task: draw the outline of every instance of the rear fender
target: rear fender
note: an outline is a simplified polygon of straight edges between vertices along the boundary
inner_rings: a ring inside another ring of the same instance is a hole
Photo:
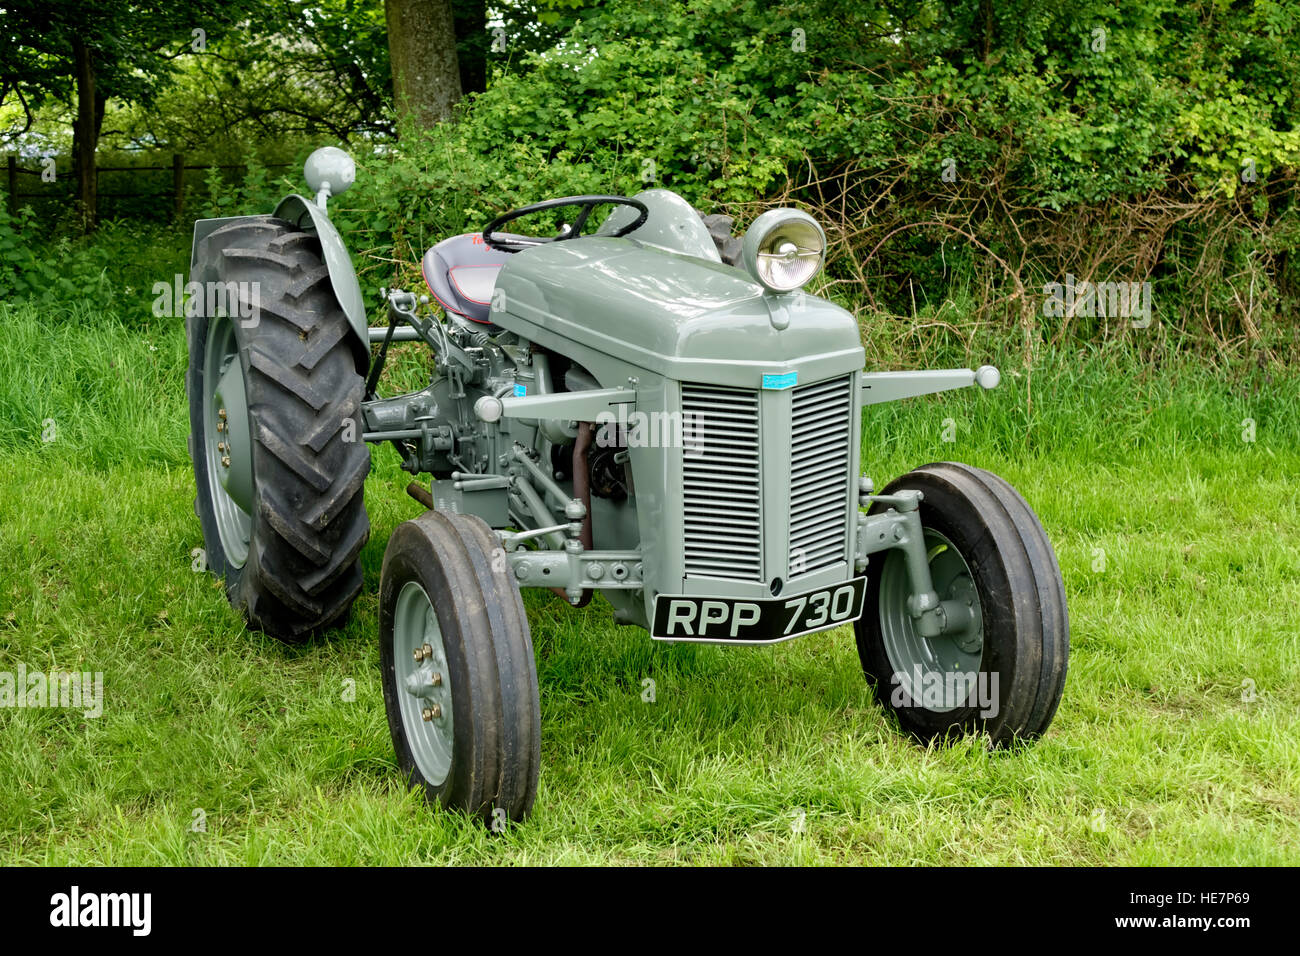
[[[324,262],[328,270],[333,292],[349,323],[353,348],[359,371],[364,375],[369,365],[370,353],[367,320],[360,285],[344,242],[324,211],[311,201],[299,195],[289,195],[278,204],[273,215],[291,223],[301,230],[316,235],[321,243]],[[191,276],[196,264],[194,260],[202,240],[218,228],[242,219],[251,219],[255,216],[196,220],[192,245]]]
[[[329,272],[332,288],[353,332],[354,350],[359,358],[358,366],[364,372],[369,362],[370,351],[367,318],[360,286],[347,249],[340,235],[323,210],[313,202],[299,195],[289,195],[277,205],[274,215],[294,224],[305,231],[315,233],[321,241],[323,258]]]

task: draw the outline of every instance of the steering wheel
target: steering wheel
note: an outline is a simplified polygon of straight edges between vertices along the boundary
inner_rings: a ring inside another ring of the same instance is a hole
[[[632,198],[606,195],[579,195],[548,200],[509,211],[491,221],[481,232],[486,245],[499,251],[514,253],[532,246],[575,238],[581,235],[582,229],[594,208],[606,204],[630,206],[638,210],[639,214],[633,222],[606,235],[614,238],[624,236],[643,225],[648,217],[648,209],[644,203]],[[554,237],[536,238],[507,234],[499,237],[495,234],[503,225],[536,212],[568,206],[581,207],[581,211],[566,231]]]

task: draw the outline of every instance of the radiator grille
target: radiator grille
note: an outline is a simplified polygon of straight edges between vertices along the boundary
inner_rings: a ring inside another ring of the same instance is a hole
[[[792,398],[791,480],[789,557],[791,578],[815,572],[845,559],[851,440],[851,376],[795,388]]]
[[[749,390],[683,383],[684,442],[683,459],[685,577],[708,577],[747,581],[762,581],[759,431],[758,392]]]

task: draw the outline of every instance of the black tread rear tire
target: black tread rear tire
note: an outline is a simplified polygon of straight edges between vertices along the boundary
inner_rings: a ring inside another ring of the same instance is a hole
[[[987,733],[996,747],[1041,737],[1051,723],[1064,688],[1068,659],[1068,614],[1059,566],[1048,538],[1034,512],[1009,483],[988,471],[957,463],[931,463],[891,481],[882,494],[913,488],[925,494],[919,507],[922,525],[940,532],[952,541],[972,571],[983,611],[984,649],[981,671],[998,675],[999,700],[996,714],[984,718],[974,705],[947,711],[930,711],[899,691],[882,637],[879,606],[881,574],[869,571],[865,611],[854,627],[861,663],[867,679],[876,689],[878,702],[894,713],[903,729],[923,742],[964,734]],[[876,504],[873,514],[887,506]]]
[[[197,484],[195,508],[202,524],[209,568],[225,581],[229,601],[244,614],[249,625],[287,641],[330,627],[345,618],[363,583],[359,555],[370,534],[363,492],[371,460],[363,439],[360,406],[364,386],[346,318],[333,293],[318,239],[270,216],[245,218],[215,230],[198,245],[193,282],[258,282],[260,291],[257,323],[234,321],[248,402],[256,503],[247,561],[235,568],[221,545],[208,483],[203,413],[204,357],[210,320],[201,305],[186,321],[190,360],[186,381],[191,423],[190,448]]]

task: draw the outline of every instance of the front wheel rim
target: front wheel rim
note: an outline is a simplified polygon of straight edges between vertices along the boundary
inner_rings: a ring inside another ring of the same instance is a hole
[[[408,581],[402,588],[395,603],[393,621],[393,648],[396,689],[405,737],[417,770],[429,785],[438,786],[444,783],[450,771],[453,751],[453,721],[452,692],[445,648],[437,615],[426,592],[417,581]]]
[[[983,614],[972,570],[951,540],[935,529],[924,528],[924,538],[933,584],[941,602],[957,602],[969,608],[969,623],[929,639],[920,634],[907,606],[912,590],[903,553],[895,548],[886,558],[880,573],[879,610],[882,641],[892,672],[893,685],[902,689],[913,704],[935,713],[946,713],[967,705],[981,669],[984,651]]]

